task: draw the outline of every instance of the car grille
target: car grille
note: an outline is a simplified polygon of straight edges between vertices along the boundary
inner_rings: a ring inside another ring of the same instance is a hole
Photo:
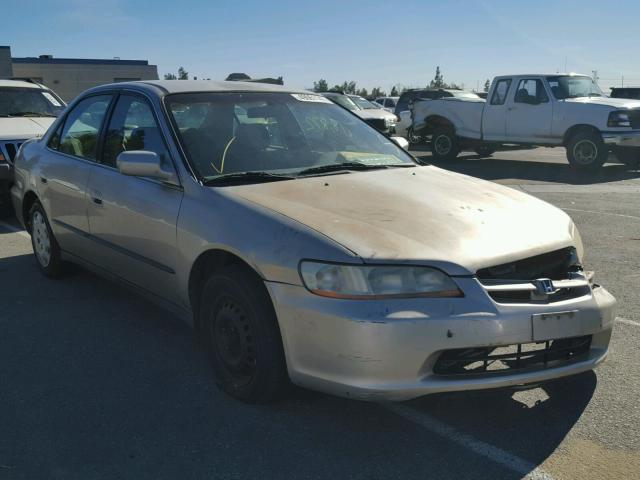
[[[365,121],[371,126],[379,131],[383,132],[387,130],[388,127],[385,124],[385,123],[384,119],[366,119]]]
[[[581,267],[577,262],[576,248],[568,247],[517,261],[477,270],[476,275],[482,285],[493,300],[499,303],[552,303],[579,297],[588,294],[590,290],[589,282]],[[553,283],[553,291],[541,294],[535,281],[539,279],[551,279]]]
[[[20,147],[24,141],[20,140],[18,141],[6,141],[0,142],[0,151],[5,159],[11,163],[13,162],[18,151]]]
[[[635,129],[640,129],[640,109],[634,109],[628,111],[628,115],[630,120],[631,127]]]
[[[538,370],[555,367],[582,360],[588,357],[592,339],[592,335],[552,340],[543,342],[516,344],[498,347],[484,347],[456,349],[444,351],[438,358],[434,366],[433,371],[435,375],[453,376],[490,375],[511,374],[529,370]]]

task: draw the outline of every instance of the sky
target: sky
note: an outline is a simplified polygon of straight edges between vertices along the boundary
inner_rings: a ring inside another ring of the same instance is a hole
[[[589,0],[513,0],[385,1],[369,0],[306,2],[299,0],[243,0],[237,1],[179,0],[128,1],[121,0],[2,0],[2,27],[0,31],[0,45],[10,45],[14,57],[51,54],[55,57],[144,59],[158,66],[160,76],[184,66],[191,76],[222,80],[231,72],[244,72],[253,77],[284,76],[285,86],[310,88],[317,79],[325,78],[331,86],[351,79],[364,88],[418,87],[426,85],[434,76],[436,66],[440,66],[446,82],[462,83],[468,89],[482,88],[485,80],[495,75],[571,71],[589,74],[596,70],[602,87],[634,84],[640,86],[640,29],[637,25],[640,14],[640,0],[626,0],[605,2]]]

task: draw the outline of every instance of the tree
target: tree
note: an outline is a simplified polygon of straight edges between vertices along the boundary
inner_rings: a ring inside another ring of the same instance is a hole
[[[437,66],[435,75],[434,79],[430,82],[429,87],[432,88],[445,88],[446,84],[444,83],[443,76],[440,70],[440,66]]]
[[[371,92],[370,96],[375,99],[376,98],[382,97],[386,96],[385,92],[379,87],[374,87]]]
[[[325,79],[321,79],[316,82],[315,80],[314,83],[314,91],[317,92],[324,92],[328,91],[328,84],[326,80]]]
[[[356,94],[357,89],[357,85],[355,81],[345,81],[340,88],[344,94]]]
[[[397,89],[395,85],[394,85],[391,90],[390,95],[392,97],[399,96],[398,90]]]
[[[366,98],[370,95],[369,94],[366,88],[361,88],[355,93],[358,95],[362,97]]]
[[[181,65],[178,70],[178,79],[181,80],[188,80],[188,73]]]
[[[176,80],[177,78],[175,74],[171,73],[168,73],[164,74],[164,79],[167,80]]]
[[[489,79],[487,79],[484,85],[484,92],[488,92],[491,84]]]

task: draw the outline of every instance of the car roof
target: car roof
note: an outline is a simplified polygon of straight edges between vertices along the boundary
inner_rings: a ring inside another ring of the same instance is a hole
[[[34,83],[26,81],[18,80],[0,80],[0,87],[28,88],[41,89],[46,88],[41,85]]]
[[[254,82],[230,81],[190,80],[144,80],[146,81],[125,82],[115,83],[104,85],[91,89],[91,91],[98,91],[106,89],[121,88],[125,88],[130,87],[150,91],[161,90],[166,94],[200,92],[263,92],[286,93],[297,93],[313,94],[315,93],[300,89],[293,89],[278,85]]]

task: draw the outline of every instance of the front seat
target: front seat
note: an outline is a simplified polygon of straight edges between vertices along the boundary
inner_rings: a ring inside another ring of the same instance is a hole
[[[266,125],[260,124],[241,124],[237,128],[233,142],[229,145],[225,160],[224,169],[224,173],[263,170],[270,168],[267,161],[267,149],[270,143],[270,136]]]

